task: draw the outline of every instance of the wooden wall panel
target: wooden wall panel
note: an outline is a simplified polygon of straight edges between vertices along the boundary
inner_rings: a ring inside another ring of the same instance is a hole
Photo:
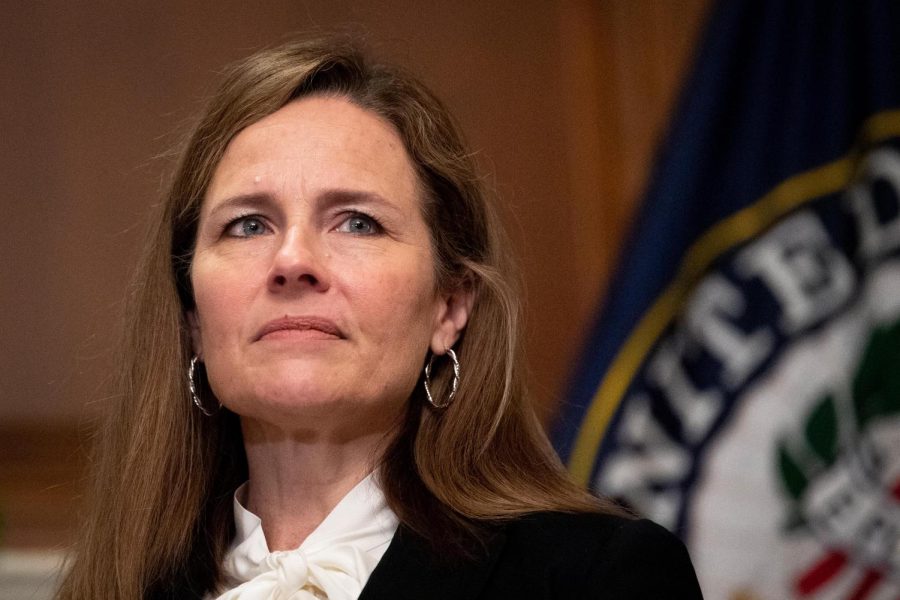
[[[655,152],[665,135],[667,121],[680,92],[680,84],[690,66],[694,48],[705,18],[709,0],[687,0],[680,2],[655,2],[651,0],[594,2],[581,0],[560,3],[561,43],[565,49],[562,67],[567,101],[561,106],[566,113],[569,186],[572,193],[570,224],[571,245],[556,259],[575,262],[579,284],[568,306],[575,327],[567,329],[568,339],[579,342],[607,293],[616,293],[606,288],[648,179]],[[560,350],[566,369],[575,361],[581,348],[577,342]],[[567,372],[564,368],[561,382],[556,398],[563,394]],[[557,405],[547,400],[547,414],[553,414]]]

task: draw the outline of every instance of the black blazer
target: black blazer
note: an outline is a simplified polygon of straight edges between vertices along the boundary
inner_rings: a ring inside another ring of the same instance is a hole
[[[481,557],[467,561],[449,561],[435,555],[426,542],[401,525],[360,595],[359,600],[486,600],[503,599],[528,600],[702,600],[701,592],[688,554],[683,544],[665,529],[647,520],[629,520],[611,515],[539,513],[517,519],[495,530]],[[172,580],[156,582],[144,597],[155,600],[181,600],[204,597],[204,592],[197,592],[187,579],[177,577]]]
[[[423,541],[401,526],[362,592],[359,600],[441,600],[538,599],[680,600],[703,599],[688,553],[683,544],[665,529],[647,520],[630,520],[609,515],[540,513],[518,519],[501,528],[488,545],[485,556],[477,560],[451,563],[436,557]]]

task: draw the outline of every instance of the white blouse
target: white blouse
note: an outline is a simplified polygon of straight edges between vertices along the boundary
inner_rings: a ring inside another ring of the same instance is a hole
[[[235,539],[223,563],[226,591],[220,595],[207,596],[207,600],[356,600],[395,534],[398,524],[397,515],[387,506],[386,499],[371,473],[351,490],[296,550],[269,552],[260,518],[243,507],[238,499],[245,486],[238,489],[234,498]]]

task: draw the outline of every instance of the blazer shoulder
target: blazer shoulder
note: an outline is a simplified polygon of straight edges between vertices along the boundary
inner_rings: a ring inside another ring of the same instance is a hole
[[[684,545],[674,535],[664,528],[649,520],[604,513],[575,513],[541,512],[524,516],[512,522],[507,529],[507,536],[511,542],[539,548],[551,548],[564,553],[568,550],[574,550],[576,555],[583,555],[588,551],[603,553],[606,548],[630,545],[672,548]]]
[[[547,588],[546,597],[563,597],[633,599],[661,597],[692,600],[703,598],[686,547],[679,539],[664,528],[650,521],[600,513],[584,513],[572,514],[547,512],[529,515],[516,520],[506,530],[506,545],[495,574],[500,580],[513,575],[514,571],[538,574],[542,581],[532,583]]]
[[[533,537],[536,541],[551,536],[558,540],[560,535],[573,535],[577,537],[588,536],[595,541],[600,542],[616,532],[619,528],[628,526],[637,520],[623,516],[604,513],[574,513],[552,512],[539,512],[525,515],[512,521],[508,530],[508,534],[515,537]]]

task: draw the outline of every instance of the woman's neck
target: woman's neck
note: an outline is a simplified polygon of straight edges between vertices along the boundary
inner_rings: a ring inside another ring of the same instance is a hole
[[[242,417],[242,428],[250,478],[245,507],[261,519],[263,531],[270,551],[295,549],[308,537],[348,492],[372,471],[383,451],[388,434],[381,431],[348,438],[331,437],[316,433],[287,432],[269,424]]]

